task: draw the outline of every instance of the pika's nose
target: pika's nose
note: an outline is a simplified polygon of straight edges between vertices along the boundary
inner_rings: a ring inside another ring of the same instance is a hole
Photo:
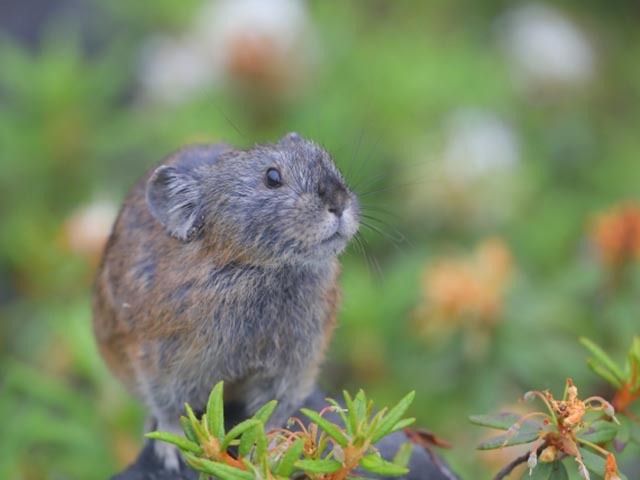
[[[320,197],[324,202],[327,207],[328,211],[339,217],[341,217],[348,204],[349,196],[347,191],[343,185],[335,178],[328,177],[321,181],[318,189],[318,193]]]

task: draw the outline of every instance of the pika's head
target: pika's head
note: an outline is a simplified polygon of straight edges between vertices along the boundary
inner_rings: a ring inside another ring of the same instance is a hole
[[[254,261],[280,263],[320,261],[343,251],[359,227],[359,207],[356,195],[349,189],[329,154],[318,145],[291,132],[275,144],[264,144],[245,150],[193,147],[179,152],[172,161],[157,168],[148,180],[146,198],[151,213],[165,228],[168,234],[184,242],[198,241],[211,244],[226,245]]]

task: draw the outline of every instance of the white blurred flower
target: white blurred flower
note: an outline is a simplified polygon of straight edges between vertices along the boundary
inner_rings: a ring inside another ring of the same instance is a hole
[[[146,95],[170,103],[179,103],[187,99],[194,93],[202,90],[215,84],[216,71],[210,67],[206,60],[206,53],[202,44],[191,38],[185,38],[181,40],[165,37],[154,37],[147,42],[143,49],[140,80],[144,91]]]
[[[444,152],[442,157],[444,174],[452,181],[456,183],[467,183],[497,173],[511,170],[519,161],[519,150],[518,141],[514,131],[509,125],[494,113],[480,110],[464,109],[451,114],[447,123]]]
[[[420,217],[441,223],[451,222],[457,226],[470,225],[494,226],[510,217],[515,211],[521,187],[517,173],[520,162],[520,149],[518,136],[513,127],[494,112],[469,108],[464,108],[453,112],[444,120],[443,144],[439,154],[423,153],[422,171],[419,175],[426,180],[414,189],[410,206]],[[433,150],[432,146],[425,151]]]
[[[64,224],[63,229],[66,244],[71,251],[78,254],[90,257],[97,258],[100,254],[108,238],[117,214],[117,209],[116,205],[110,202],[100,201],[80,207],[70,215]]]
[[[560,11],[548,5],[533,3],[513,7],[503,18],[503,39],[504,46],[517,72],[528,85],[575,85],[587,83],[594,75],[594,53],[586,35],[568,18]]]
[[[152,39],[143,52],[141,82],[148,95],[167,101],[181,101],[207,88],[215,87],[224,81],[233,86],[246,88],[267,95],[289,93],[297,88],[317,59],[316,38],[305,0],[212,0],[205,3],[196,16],[189,32],[180,39]]]

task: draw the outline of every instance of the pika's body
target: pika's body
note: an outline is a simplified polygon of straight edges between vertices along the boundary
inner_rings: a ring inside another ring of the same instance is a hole
[[[338,255],[358,229],[359,206],[356,197],[348,188],[327,152],[296,134],[289,134],[275,144],[260,145],[244,151],[222,145],[189,147],[176,153],[137,183],[126,200],[112,231],[97,277],[94,298],[94,328],[99,348],[111,370],[127,387],[147,404],[160,430],[179,431],[179,416],[186,401],[197,410],[203,410],[210,390],[217,381],[224,380],[227,399],[241,403],[249,415],[269,399],[280,400],[270,426],[279,426],[309,393],[333,329],[340,299]],[[161,451],[168,466],[177,466],[177,456]]]

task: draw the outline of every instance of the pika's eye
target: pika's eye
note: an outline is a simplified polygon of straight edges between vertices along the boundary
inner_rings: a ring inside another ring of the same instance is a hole
[[[275,168],[269,168],[266,173],[265,180],[266,185],[270,188],[278,188],[282,186],[281,174],[279,170]]]

